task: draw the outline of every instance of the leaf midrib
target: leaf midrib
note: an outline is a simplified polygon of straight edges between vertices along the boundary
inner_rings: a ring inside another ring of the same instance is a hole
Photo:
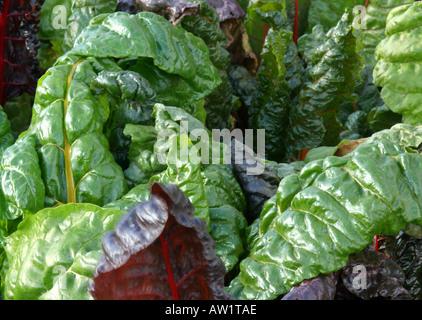
[[[74,75],[76,71],[77,66],[84,60],[82,59],[73,65],[72,69],[68,77],[68,80],[66,94],[64,101],[64,108],[63,125],[64,145],[65,145],[64,149],[65,171],[66,182],[67,196],[67,203],[76,203],[76,189],[74,181],[73,172],[71,166],[71,146],[67,138],[65,122],[68,105],[68,97],[70,85]]]

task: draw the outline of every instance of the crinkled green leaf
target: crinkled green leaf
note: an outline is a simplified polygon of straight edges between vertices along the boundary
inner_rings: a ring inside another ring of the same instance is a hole
[[[286,5],[284,0],[270,0],[258,1],[254,0],[249,2],[247,13],[247,19],[244,24],[249,37],[250,44],[254,53],[258,57],[259,65],[260,65],[262,59],[260,57],[261,52],[264,46],[265,40],[268,34],[269,28],[271,27],[268,20],[263,19],[263,16],[257,10],[257,9],[262,12],[278,12],[285,16]]]
[[[238,65],[231,65],[228,70],[228,77],[231,84],[233,88],[235,96],[238,96],[241,102],[245,107],[250,108],[252,104],[253,92],[256,90],[257,82],[255,77],[251,75],[245,67]]]
[[[11,124],[6,113],[4,111],[2,107],[0,105],[0,160],[4,152],[9,146],[13,144],[14,140],[13,134],[12,133]]]
[[[130,185],[135,186],[139,184],[146,183],[152,175],[165,169],[165,165],[159,163],[157,155],[154,154],[154,146],[157,141],[157,132],[153,126],[147,126],[127,124],[123,132],[125,136],[130,136],[131,141],[129,151],[129,157],[130,165],[125,171],[125,177],[131,181]]]
[[[102,71],[92,80],[91,85],[97,95],[103,94],[106,95],[110,105],[110,115],[105,125],[104,132],[110,143],[110,149],[114,156],[116,161],[122,168],[126,169],[129,165],[128,152],[130,139],[123,131],[126,124],[152,125],[153,121],[151,114],[154,101],[156,97],[155,93],[149,82],[139,74],[131,71]]]
[[[312,60],[312,57],[316,49],[324,42],[326,34],[323,25],[317,23],[312,29],[312,33],[307,33],[298,38],[298,49],[304,58],[306,62],[310,64]]]
[[[45,0],[41,8],[39,32],[38,32],[40,40],[54,40],[63,39],[66,29],[61,26],[66,26],[67,20],[71,14],[72,0]]]
[[[0,174],[1,178],[0,205],[2,209],[0,217],[1,220],[13,220],[29,214],[33,214],[43,208],[44,204],[45,187],[41,175],[38,156],[36,149],[36,137],[33,135],[27,135],[5,150],[1,159],[1,169]]]
[[[131,137],[131,145],[133,148],[133,152],[137,152],[139,150],[152,150],[157,138],[157,134],[153,126],[145,126],[139,125],[127,124],[124,130],[124,134]],[[140,128],[140,130],[137,129]]]
[[[205,134],[209,141],[211,141],[210,132],[203,123],[181,108],[175,107],[168,107],[161,104],[155,104],[153,116],[155,120],[155,127],[151,127],[139,125],[131,125],[125,129],[126,134],[133,137],[129,150],[129,158],[130,162],[129,167],[125,170],[125,174],[130,186],[136,186],[137,184],[146,183],[153,175],[166,169],[167,165],[167,157],[171,144],[171,138],[176,135],[189,134],[191,138],[194,138],[195,132],[200,131],[200,135]],[[204,160],[211,164],[212,150],[208,146],[205,146],[207,154],[204,154]],[[145,145],[146,140],[149,144]]]
[[[104,206],[104,208],[109,208],[118,209],[127,212],[135,207],[139,203],[144,201],[148,201],[150,198],[150,192],[151,186],[148,182],[144,184],[140,184],[132,189],[126,194],[119,199]]]
[[[216,68],[212,72],[218,71],[219,75],[215,75],[220,83],[210,88],[204,85],[205,95],[197,92],[197,83],[175,74],[165,76],[165,73],[152,65],[150,59],[144,59],[135,63],[130,58],[125,61],[119,62],[121,66],[140,73],[148,79],[157,94],[155,102],[167,105],[182,107],[186,110],[198,112],[194,116],[205,122],[206,113],[203,107],[197,108],[204,102],[199,102],[202,98],[211,99],[212,103],[205,102],[205,108],[210,114],[207,120],[222,123],[229,119],[231,110],[234,106],[229,104],[236,104],[236,99],[231,96],[231,90],[225,79],[225,70],[230,63],[230,54],[225,50],[226,42],[225,36],[219,26],[218,16],[214,9],[204,1],[200,1],[196,4],[188,1],[141,2],[131,4],[124,2],[119,7],[132,13],[143,11],[155,12],[165,17],[181,14],[176,20],[180,20],[179,26],[196,36],[203,39],[208,49],[210,60]],[[183,9],[187,9],[186,14],[182,13]],[[212,108],[218,109],[215,113]],[[173,90],[167,90],[170,86]],[[126,8],[134,6],[132,9]]]
[[[249,121],[249,127],[256,130],[265,128],[266,141],[265,146],[266,156],[268,160],[280,161],[284,158],[285,152],[285,144],[283,132],[287,131],[288,121],[288,115],[291,107],[290,86],[286,79],[285,56],[292,41],[292,33],[286,26],[286,20],[282,12],[268,8],[264,5],[261,7],[257,7],[254,11],[257,16],[267,25],[268,30],[263,47],[260,53],[261,62],[256,77],[257,85],[256,89],[253,93],[251,105],[248,111]]]
[[[215,247],[216,255],[221,258],[226,268],[226,272],[230,272],[237,264],[241,255],[243,254],[244,250],[243,242],[244,240],[244,233],[247,223],[242,213],[232,206],[228,205],[222,205],[222,206],[211,208],[209,209],[210,219],[210,234],[215,242]]]
[[[420,200],[422,195],[422,155],[409,147],[419,146],[422,141],[422,128],[399,124],[392,128],[373,135],[346,157],[329,157],[308,163],[299,174],[286,177],[281,182],[277,194],[264,209],[260,218],[259,234],[253,239],[253,247],[249,257],[241,262],[239,276],[233,280],[229,291],[238,298],[249,299],[273,299],[279,295],[287,292],[291,287],[305,279],[310,279],[322,273],[329,273],[340,269],[346,265],[350,254],[363,250],[372,240],[375,234],[395,234],[410,223],[422,225],[422,204]]]
[[[189,134],[191,138],[193,135],[193,131],[198,131],[206,133],[208,137],[209,131],[203,123],[184,110],[177,107],[165,106],[161,104],[157,104],[154,106],[155,128],[157,135],[157,141],[154,147],[154,152],[163,158],[161,159],[166,159],[166,155],[171,145],[170,140],[173,135],[178,135]]]
[[[290,94],[291,99],[293,103],[297,103],[298,98],[301,90],[305,81],[305,70],[302,59],[299,57],[299,53],[297,45],[291,40],[284,55],[284,63],[286,71],[285,77],[291,89]]]
[[[415,0],[372,0],[369,1],[362,19],[361,23],[363,35],[364,55],[366,63],[374,66],[376,65],[375,54],[375,49],[381,40],[385,38],[386,19],[391,10],[399,6],[413,3]]]
[[[226,267],[227,272],[231,271],[238,262],[240,256],[244,251],[243,245],[245,236],[244,235],[247,224],[244,214],[246,207],[246,201],[241,188],[230,169],[222,165],[209,165],[202,169],[201,176],[202,174],[205,194],[209,206],[210,224],[210,234],[216,243],[216,253],[223,261]]]
[[[342,132],[340,136],[342,138],[357,139],[370,136],[372,133],[390,128],[394,125],[401,122],[402,118],[399,114],[393,112],[386,106],[381,98],[379,88],[373,82],[373,78],[372,74],[374,69],[370,64],[366,64],[361,73],[361,81],[359,81],[355,87],[355,93],[358,97],[357,103],[349,102],[342,104],[340,118],[341,122],[347,131]]]
[[[362,80],[357,83],[355,88],[355,92],[359,97],[356,103],[356,110],[360,110],[366,112],[364,113],[369,113],[373,108],[379,106],[383,104],[378,87],[374,84],[373,79],[373,67],[367,64],[362,70],[360,75]]]
[[[418,300],[422,300],[422,257],[421,253],[422,245],[422,240],[408,235],[403,232],[397,235],[397,245],[395,255],[395,260],[406,275],[405,280],[404,286],[410,293],[414,299]]]
[[[383,87],[381,93],[382,98],[386,105],[393,111],[403,116],[403,122],[416,125],[422,122],[422,108],[420,103],[422,96],[422,86],[419,80],[421,76],[422,40],[422,2],[416,2],[412,5],[404,5],[396,8],[391,11],[387,18],[385,34],[386,38],[381,41],[378,46],[376,52],[377,63],[374,70],[374,83],[379,86]]]
[[[96,68],[100,66],[94,60],[66,56],[52,68],[40,79],[35,98],[31,124],[26,134],[35,134],[37,138],[37,144],[39,160],[46,193],[46,200],[49,205],[70,202],[88,202],[100,205],[116,200],[124,194],[127,189],[122,170],[115,162],[113,156],[109,150],[109,144],[103,133],[104,124],[109,114],[109,105],[107,99],[102,95],[95,95],[90,88],[91,80],[97,76]]]
[[[18,230],[8,237],[5,249],[7,255],[5,264],[2,270],[3,291],[5,299],[26,300],[60,300],[64,299],[75,300],[92,299],[87,289],[95,270],[96,266],[102,255],[101,240],[106,233],[114,229],[124,212],[114,209],[106,209],[90,204],[68,204],[54,208],[47,208],[25,219],[19,226]]]
[[[339,134],[344,130],[340,121],[340,106],[346,102],[356,100],[354,93],[356,83],[360,78],[360,73],[363,67],[362,58],[359,53],[359,43],[354,33],[355,31],[352,24],[354,17],[350,9],[346,11],[338,24],[327,33],[324,43],[317,48],[312,56],[311,65],[307,70],[307,79],[299,96],[299,103],[294,105],[290,113],[290,124],[291,128],[288,134],[289,147],[292,151],[315,147],[322,143],[326,145],[337,145],[339,141]]]
[[[170,147],[167,156],[167,169],[163,172],[154,176],[150,180],[150,182],[160,182],[164,184],[176,184],[191,201],[195,208],[195,216],[204,220],[209,230],[210,221],[209,214],[209,206],[205,194],[203,182],[201,175],[201,163],[192,160],[192,156],[199,158],[199,154],[186,134],[180,136],[174,135],[170,137],[169,141]]]
[[[156,94],[155,102],[171,106],[181,107],[188,110],[196,108],[196,113],[192,114],[197,118],[202,120],[204,116],[202,110],[197,106],[198,102],[202,104],[202,100],[209,92],[209,88],[204,87],[199,90],[198,91],[197,84],[178,75],[174,74],[170,74],[153,65],[152,60],[148,58],[128,58],[119,61],[119,65],[124,69],[136,72],[146,79],[154,90]]]
[[[115,0],[73,0],[71,8],[71,13],[67,21],[67,25],[64,36],[63,40],[62,47],[63,52],[66,52],[72,48],[75,41],[84,28],[88,26],[91,19],[96,16],[102,14],[115,12],[117,3]]]
[[[39,55],[41,59],[42,65],[45,71],[52,65],[58,57],[72,48],[75,40],[86,26],[88,26],[92,18],[102,14],[115,12],[117,2],[114,0],[68,0],[64,1],[50,0],[46,0],[41,9],[41,20],[39,34],[41,40],[43,41],[42,50]]]
[[[246,210],[246,200],[243,191],[234,174],[227,166],[218,164],[203,165],[201,172],[203,179],[203,183],[208,203],[210,208],[220,207],[224,205],[230,205],[243,214]]]
[[[221,82],[217,69],[210,63],[208,50],[202,39],[173,26],[161,16],[148,12],[141,12],[135,15],[131,15],[123,12],[117,12],[108,16],[97,24],[93,24],[87,27],[76,40],[74,48],[71,50],[72,54],[84,56],[127,58],[135,56],[153,59],[153,65],[168,73],[177,75],[192,88],[192,101],[197,101],[213,91]],[[151,82],[145,73],[139,72],[145,77]]]
[[[198,15],[185,16],[180,23],[182,27],[196,36],[202,38],[209,49],[211,61],[218,70],[222,81],[220,85],[210,94],[206,96],[204,107],[207,112],[207,126],[214,129],[221,128],[233,128],[233,121],[231,113],[238,108],[238,99],[233,95],[231,86],[228,80],[226,71],[230,64],[231,57],[226,48],[227,44],[226,38],[220,27],[220,21],[219,16],[215,9],[205,1],[196,0],[192,2],[198,2],[200,6]]]

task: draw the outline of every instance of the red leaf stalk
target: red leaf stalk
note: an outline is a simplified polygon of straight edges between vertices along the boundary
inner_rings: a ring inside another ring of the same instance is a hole
[[[299,18],[299,0],[295,0],[295,12],[294,29],[293,39],[295,43],[296,44],[297,44],[298,36]]]
[[[1,98],[0,103],[1,103],[5,102],[1,100],[3,100],[4,80],[4,74],[5,60],[4,56],[5,36],[6,28],[8,16],[10,1],[11,0],[5,0],[3,10],[0,17],[0,100]]]

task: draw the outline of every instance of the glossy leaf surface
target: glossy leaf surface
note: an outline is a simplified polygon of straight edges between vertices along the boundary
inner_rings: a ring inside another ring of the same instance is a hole
[[[150,12],[141,12],[135,15],[131,15],[123,12],[116,12],[95,24],[88,26],[78,38],[71,52],[76,55],[87,56],[125,58],[136,56],[152,59],[154,65],[165,72],[178,75],[192,87],[195,95],[193,101],[199,100],[212,91],[220,82],[218,72],[213,65],[209,63],[209,55],[207,47],[202,40],[172,25],[162,17]],[[123,32],[129,32],[132,37],[124,37]],[[103,35],[98,38],[98,34]]]
[[[358,53],[357,40],[354,34],[352,11],[348,10],[344,14],[338,24],[328,32],[323,43],[314,51],[307,73],[307,79],[299,96],[299,103],[294,105],[290,113],[290,131],[288,135],[290,149],[297,150],[315,147],[321,144],[328,145],[337,145],[339,141],[339,134],[344,130],[340,121],[340,104],[357,99],[354,95],[355,84],[360,78],[360,73],[363,67],[362,58]]]
[[[241,262],[239,276],[232,281],[229,291],[238,298],[247,299],[272,299],[290,290],[293,285],[314,277],[321,273],[329,273],[340,269],[347,264],[349,255],[360,251],[368,245],[376,234],[394,234],[400,231],[409,223],[422,224],[421,185],[422,178],[414,172],[421,172],[422,161],[421,154],[408,148],[422,143],[421,127],[398,125],[389,130],[381,131],[367,140],[346,157],[329,157],[308,163],[298,175],[290,175],[281,181],[277,194],[264,208],[260,218],[259,231],[254,240],[250,256]],[[385,177],[389,177],[389,184],[384,183]]]
[[[2,273],[2,281],[4,281],[4,299],[33,300],[90,299],[91,297],[87,289],[95,270],[97,264],[101,257],[101,238],[115,227],[124,213],[120,210],[110,209],[104,209],[92,204],[68,204],[55,208],[47,208],[25,219],[20,225],[17,231],[10,235],[7,240],[8,244],[5,248],[7,255],[7,265],[3,266]]]
[[[220,259],[213,252],[214,242],[207,232],[204,221],[193,216],[194,208],[187,197],[174,185],[165,186],[156,183],[151,186],[151,200],[140,204],[122,218],[115,231],[109,234],[104,238],[102,243],[104,255],[97,267],[93,285],[90,290],[91,294],[97,299],[180,299],[184,300],[197,299],[230,299],[230,295],[225,292],[223,286],[224,266]]]
[[[422,39],[421,25],[422,17],[422,2],[416,2],[412,5],[406,5],[395,8],[390,13],[387,20],[385,33],[386,38],[381,41],[376,51],[376,55],[377,63],[374,70],[374,83],[379,86],[383,87],[381,94],[383,100],[388,107],[393,111],[403,116],[403,122],[416,125],[420,123],[422,118],[422,110],[419,102],[422,96],[422,87],[419,79],[421,75]]]
[[[366,11],[361,22],[363,35],[363,40],[365,62],[373,66],[376,66],[375,51],[376,47],[385,37],[385,30],[387,17],[391,10],[402,5],[414,3],[414,0],[370,0],[366,8]]]

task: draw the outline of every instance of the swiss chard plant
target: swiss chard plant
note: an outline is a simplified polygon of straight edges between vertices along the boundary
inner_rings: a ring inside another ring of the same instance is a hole
[[[421,299],[420,244],[422,225],[422,134],[420,70],[422,2],[405,0],[328,1],[324,0],[118,0],[14,1],[4,0],[0,7],[0,293],[1,299],[317,299]],[[358,265],[369,269],[370,285],[363,291],[353,285],[353,269]],[[258,148],[259,129],[265,129],[264,154]],[[230,134],[214,141],[215,132]]]

